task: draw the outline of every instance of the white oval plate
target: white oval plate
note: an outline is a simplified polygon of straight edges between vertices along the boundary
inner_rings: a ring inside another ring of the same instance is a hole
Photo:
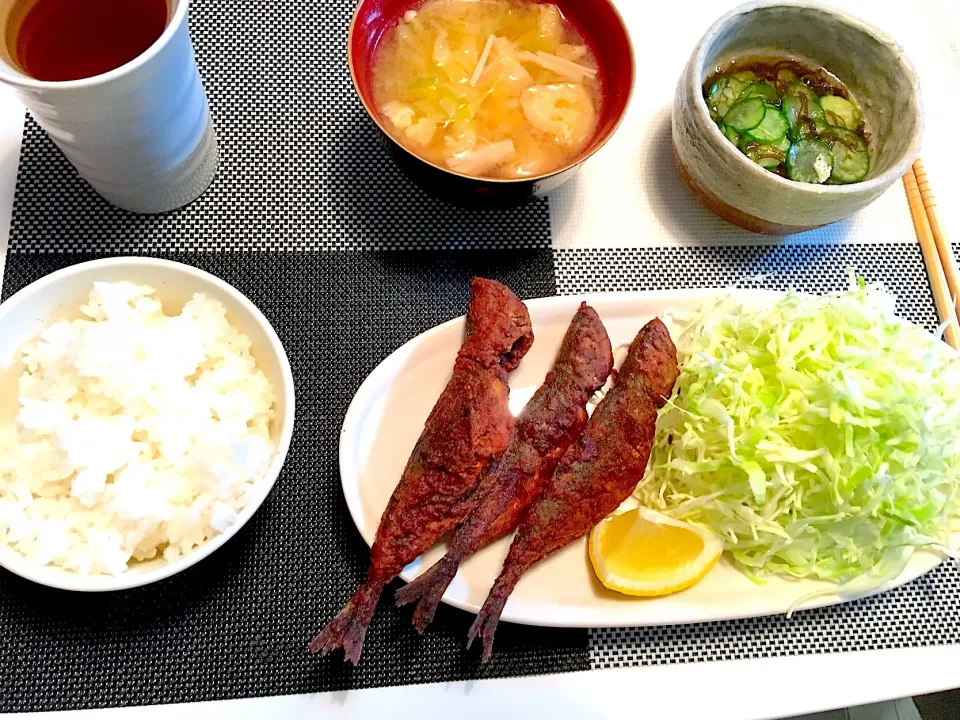
[[[686,591],[656,599],[632,598],[609,591],[598,582],[588,561],[585,539],[580,539],[535,567],[523,577],[504,608],[504,621],[543,626],[597,627],[660,625],[723,620],[783,613],[806,593],[833,587],[826,582],[773,579],[758,587],[723,560],[699,583]],[[386,358],[361,385],[345,416],[340,439],[340,468],[343,491],[353,520],[368,545],[372,543],[383,511],[428,415],[448,379],[464,330],[463,316],[436,327],[411,340]],[[527,301],[536,338],[533,347],[510,378],[512,411],[516,414],[535,391],[551,367],[565,331],[580,302],[585,300],[601,315],[614,347],[631,341],[644,323],[668,310],[695,310],[704,300],[723,291],[688,291],[608,293],[572,297],[554,297]],[[510,543],[508,538],[488,546],[464,563],[442,599],[449,604],[476,614],[500,569]],[[940,557],[932,553],[916,552],[902,575],[875,593],[909,582],[940,564]],[[439,545],[404,569],[401,578],[409,582],[440,558],[447,548]],[[805,604],[804,608],[835,604],[863,596],[831,594]]]

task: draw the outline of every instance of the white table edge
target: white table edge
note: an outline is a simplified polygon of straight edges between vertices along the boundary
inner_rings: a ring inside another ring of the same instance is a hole
[[[206,720],[249,720],[278,717],[290,720],[313,718],[443,717],[484,720],[494,717],[621,718],[629,716],[745,720],[782,717],[848,707],[948,689],[960,683],[960,644],[933,647],[823,654],[612,669],[499,679],[466,681],[196,703],[79,711],[70,713],[70,718],[98,720],[163,720],[167,718],[202,717]],[[63,713],[30,713],[18,718],[49,718]],[[304,654],[304,663],[319,662]]]

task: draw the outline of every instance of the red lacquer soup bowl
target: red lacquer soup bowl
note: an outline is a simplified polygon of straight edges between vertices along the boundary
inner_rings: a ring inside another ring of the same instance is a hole
[[[579,166],[606,144],[619,126],[626,112],[635,79],[635,64],[629,33],[611,0],[554,0],[564,17],[574,25],[590,47],[598,61],[603,95],[597,128],[590,142],[567,164],[540,176],[516,179],[479,178],[458,173],[424,159],[407,149],[391,136],[374,100],[373,91],[373,68],[379,43],[389,31],[396,27],[406,11],[418,9],[423,0],[359,0],[349,31],[348,42],[348,61],[354,86],[365,109],[377,127],[384,143],[403,173],[430,195],[450,203],[471,208],[495,208],[514,207],[554,190],[570,178]]]

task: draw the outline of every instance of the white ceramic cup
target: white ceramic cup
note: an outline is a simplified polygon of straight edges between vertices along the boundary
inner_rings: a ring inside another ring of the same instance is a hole
[[[182,207],[202,194],[214,178],[218,160],[218,147],[206,97],[198,71],[188,29],[188,0],[168,0],[169,21],[160,38],[137,58],[113,70],[90,78],[58,82],[40,81],[26,75],[18,67],[0,33],[0,81],[11,86],[38,123],[45,130],[82,177],[106,200],[121,208],[140,213],[159,213]],[[0,0],[0,19],[4,28],[16,0]]]

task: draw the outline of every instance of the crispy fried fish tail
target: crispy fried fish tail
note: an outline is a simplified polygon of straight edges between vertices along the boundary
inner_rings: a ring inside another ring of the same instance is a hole
[[[336,617],[329,622],[322,632],[315,637],[309,646],[311,652],[324,655],[341,646],[344,650],[344,659],[356,665],[360,658],[366,632],[375,610],[383,583],[375,582],[365,582],[354,594]]]
[[[492,655],[494,634],[506,602],[523,574],[529,568],[518,565],[512,565],[503,569],[471,626],[468,632],[467,649],[471,648],[475,638],[480,637],[482,641],[482,658],[484,662],[488,661]]]
[[[507,373],[514,370],[534,340],[527,308],[505,285],[476,277],[471,283],[471,297],[467,316],[465,340],[458,353],[452,376],[434,407],[383,514],[371,552],[371,559],[367,579],[343,608],[310,645],[311,651],[326,653],[343,646],[346,659],[356,664],[361,654],[364,638],[383,586],[447,532],[463,521],[469,510],[469,499],[486,465],[506,447],[512,423],[508,405]]]

